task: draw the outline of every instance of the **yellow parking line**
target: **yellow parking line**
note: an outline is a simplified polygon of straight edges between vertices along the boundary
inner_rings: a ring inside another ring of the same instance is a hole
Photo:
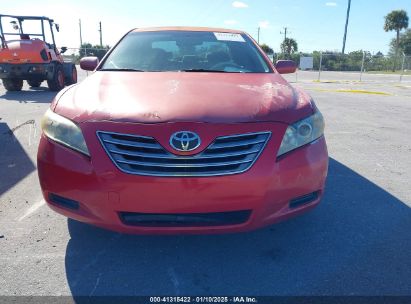
[[[323,92],[332,92],[345,93],[349,93],[366,94],[383,95],[387,96],[391,96],[394,95],[386,92],[375,91],[361,90],[340,89],[333,90],[331,89],[318,89],[314,88],[313,90]]]
[[[350,83],[361,83],[361,81],[357,80],[314,80],[311,82],[318,83],[345,83],[343,84]]]

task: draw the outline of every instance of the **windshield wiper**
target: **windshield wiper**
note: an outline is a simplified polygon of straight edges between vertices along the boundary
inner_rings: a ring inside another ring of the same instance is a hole
[[[143,70],[128,68],[104,68],[99,70],[100,71],[122,71],[139,72],[146,72]]]

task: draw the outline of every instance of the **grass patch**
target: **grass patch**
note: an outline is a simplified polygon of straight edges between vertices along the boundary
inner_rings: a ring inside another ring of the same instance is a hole
[[[391,71],[368,71],[365,73],[372,74],[379,74],[396,75],[402,75],[400,74],[407,75],[411,75],[411,70],[407,70],[406,72],[405,70],[403,74],[402,71],[393,71],[395,72]]]

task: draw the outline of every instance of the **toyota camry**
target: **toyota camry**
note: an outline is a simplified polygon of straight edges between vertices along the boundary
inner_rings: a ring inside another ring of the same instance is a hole
[[[280,74],[295,72],[296,66],[292,61],[282,60],[272,63],[251,36],[241,31],[211,28],[163,27],[130,30],[108,53],[101,61],[94,57],[85,57],[80,61],[81,69],[94,72],[80,83],[66,88],[57,95],[42,120],[42,135],[38,151],[38,173],[44,198],[53,210],[73,219],[116,231],[128,233],[209,233],[246,231],[275,223],[310,210],[318,204],[323,196],[328,164],[323,117],[311,97],[302,90],[290,85]]]

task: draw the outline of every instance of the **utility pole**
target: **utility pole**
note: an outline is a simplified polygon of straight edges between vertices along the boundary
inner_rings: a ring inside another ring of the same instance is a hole
[[[100,20],[99,25],[99,30],[98,30],[100,34],[100,46],[102,47],[103,46],[102,39],[102,25]]]
[[[79,27],[80,41],[80,48],[83,44],[82,37],[82,28],[81,19],[79,19]]]
[[[280,32],[280,34],[284,34],[284,40],[286,40],[287,36],[287,32],[288,28],[286,27],[284,27],[284,32]]]
[[[260,42],[260,27],[258,27],[258,38],[257,41],[259,45]]]
[[[346,53],[345,52],[345,49],[347,33],[348,25],[349,21],[349,17],[351,4],[351,0],[348,0],[348,4],[347,11],[346,20],[344,36],[343,41],[342,54]]]

